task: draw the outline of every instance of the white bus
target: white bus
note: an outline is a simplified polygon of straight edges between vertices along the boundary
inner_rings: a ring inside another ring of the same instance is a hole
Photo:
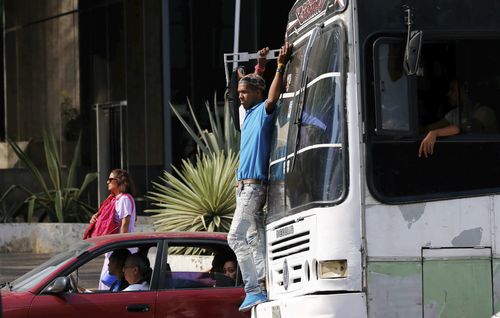
[[[271,156],[267,224],[268,302],[259,305],[251,312],[255,318],[322,317],[490,317],[500,310],[500,264],[498,247],[500,242],[500,11],[500,0],[361,0],[299,0],[290,11],[286,37],[294,46],[294,53],[285,73],[286,87],[279,105]],[[432,155],[418,157],[419,147],[429,125],[448,117],[450,111],[455,113],[460,132],[452,136],[437,138]],[[454,80],[460,91],[457,104],[450,101],[450,85]]]

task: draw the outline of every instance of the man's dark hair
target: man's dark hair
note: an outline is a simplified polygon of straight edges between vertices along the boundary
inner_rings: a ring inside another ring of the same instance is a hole
[[[118,249],[120,250],[116,250],[110,255],[109,259],[112,260],[114,260],[123,268],[124,265],[127,258],[127,257],[131,255],[131,252],[127,249]]]
[[[246,75],[240,79],[239,83],[241,84],[245,84],[249,85],[258,90],[261,90],[263,94],[267,86],[266,85],[265,80],[259,75],[253,73]]]

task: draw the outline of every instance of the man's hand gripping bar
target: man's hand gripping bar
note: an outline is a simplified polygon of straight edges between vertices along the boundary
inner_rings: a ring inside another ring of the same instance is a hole
[[[246,62],[260,58],[260,53],[253,53],[244,52],[240,53],[230,53],[224,54],[224,62],[226,81],[228,87],[230,79],[228,64],[233,62],[233,70],[236,69],[238,62]],[[277,59],[279,55],[280,49],[270,50],[266,56],[267,60]]]

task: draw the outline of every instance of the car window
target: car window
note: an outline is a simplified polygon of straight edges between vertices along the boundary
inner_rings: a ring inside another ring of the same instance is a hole
[[[241,278],[234,253],[226,246],[209,246],[183,245],[178,243],[168,247],[167,262],[165,265],[166,270],[164,279],[162,281],[160,288],[165,289],[193,289],[235,287],[241,285]]]
[[[79,286],[81,292],[85,291],[88,292],[94,292],[98,291],[99,279],[104,262],[105,258],[105,254],[101,254],[78,268],[69,275],[75,285],[75,286]]]
[[[20,277],[13,281],[11,285],[13,291],[26,291],[37,284],[65,264],[70,260],[75,257],[77,257],[85,252],[88,248],[92,246],[92,243],[84,241],[78,243],[74,245],[68,250],[56,255],[47,261]]]
[[[72,292],[77,293],[93,293],[120,292],[130,285],[123,273],[126,260],[129,255],[136,254],[142,254],[148,259],[150,271],[146,280],[147,286],[144,290],[148,290],[152,283],[153,272],[156,260],[157,250],[157,246],[149,244],[147,245],[139,245],[116,248],[112,249],[95,256],[91,259],[71,272],[68,276],[70,279],[72,287]],[[113,271],[116,271],[120,274],[114,274]]]

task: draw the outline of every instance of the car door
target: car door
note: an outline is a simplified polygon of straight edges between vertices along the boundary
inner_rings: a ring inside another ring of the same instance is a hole
[[[117,317],[124,318],[128,317],[143,318],[153,318],[156,309],[157,289],[157,264],[158,251],[161,251],[161,241],[150,241],[142,244],[133,243],[121,244],[108,247],[98,252],[86,255],[86,259],[81,260],[66,271],[64,275],[72,280],[72,290],[55,294],[48,294],[43,292],[39,295],[35,296],[29,311],[29,317],[48,317],[52,318],[64,317],[104,318]],[[131,291],[111,292],[107,290],[98,290],[98,285],[106,253],[111,254],[114,250],[128,248],[134,253],[143,251],[147,254],[153,273],[150,283],[150,290],[142,291]]]
[[[194,317],[213,318],[218,317],[222,318],[227,317],[250,317],[250,311],[246,314],[238,312],[238,309],[245,296],[242,288],[215,288],[208,289],[193,289],[163,290],[158,292],[158,303],[156,309],[156,317],[180,318],[181,317]]]
[[[203,241],[198,239],[198,241],[175,241],[171,240],[164,245],[164,255],[162,259],[162,269],[160,273],[158,294],[156,310],[156,317],[174,318],[187,317],[221,318],[226,317],[250,317],[249,312],[244,314],[239,312],[238,308],[244,298],[244,293],[241,283],[241,276],[235,281],[229,279],[221,273],[214,271],[214,257],[219,253],[230,254],[235,259],[234,255],[225,241],[217,242]]]
[[[156,291],[139,291],[135,292],[103,293],[81,293],[58,295],[40,295],[35,298],[29,312],[29,317],[46,317],[55,318],[59,317],[106,318],[115,317],[126,318],[130,317],[141,318],[153,318],[154,316],[157,293]]]

